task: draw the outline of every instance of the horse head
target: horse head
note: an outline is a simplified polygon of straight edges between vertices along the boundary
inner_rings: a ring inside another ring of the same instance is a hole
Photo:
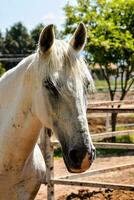
[[[95,156],[95,149],[92,143],[91,137],[89,132],[87,119],[86,115],[87,93],[90,87],[92,89],[94,86],[92,78],[84,60],[80,54],[81,51],[84,47],[86,40],[86,30],[84,24],[80,23],[80,24],[73,35],[69,43],[55,39],[55,37],[52,24],[43,29],[40,35],[39,40],[36,64],[36,68],[37,75],[35,79],[36,83],[34,102],[35,102],[35,111],[37,116],[44,126],[48,128],[51,128],[56,135],[61,145],[64,159],[66,165],[69,171],[78,173],[87,170],[90,166]]]

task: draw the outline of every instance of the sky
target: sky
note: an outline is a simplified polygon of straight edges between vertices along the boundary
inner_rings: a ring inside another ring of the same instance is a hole
[[[44,23],[46,25],[51,23],[55,24],[58,28],[59,29],[61,29],[65,18],[64,12],[62,8],[64,7],[67,2],[69,2],[73,5],[76,4],[76,0],[0,0],[0,30],[4,33],[6,29],[6,28],[10,28],[13,24],[19,21],[20,21],[26,26],[28,30],[32,30],[36,25],[40,23]]]

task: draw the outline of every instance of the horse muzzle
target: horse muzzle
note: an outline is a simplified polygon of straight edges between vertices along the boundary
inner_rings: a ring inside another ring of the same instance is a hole
[[[81,148],[76,149],[76,148],[71,149],[68,154],[67,156],[63,154],[63,157],[67,168],[69,172],[74,173],[81,173],[85,171],[90,167],[92,163],[95,158],[96,154],[96,151],[94,147],[90,150],[90,152],[86,150],[83,151]]]

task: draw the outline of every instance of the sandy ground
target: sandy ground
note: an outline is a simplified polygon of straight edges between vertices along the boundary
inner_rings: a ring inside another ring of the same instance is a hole
[[[90,196],[90,193],[88,193],[89,192],[93,192],[91,193],[92,198],[88,196],[87,199],[96,200],[101,200],[105,199],[114,200],[114,199],[119,200],[119,199],[124,200],[133,200],[134,198],[134,192],[117,191],[107,190],[100,191],[100,188],[89,188],[82,187],[70,186],[56,185],[55,188],[55,198],[56,200],[73,199],[77,200],[78,199],[85,199],[84,194],[87,196],[87,194]],[[134,169],[132,168],[130,169],[122,170],[98,175],[94,175],[84,178],[84,180],[97,181],[102,181],[112,183],[117,183],[134,184]],[[96,169],[109,167],[119,165],[132,163],[134,160],[134,154],[132,155],[119,156],[111,157],[97,158],[94,162],[91,168],[92,169]],[[60,159],[55,159],[55,177],[63,176],[70,173],[68,173],[64,164],[62,158]],[[46,186],[42,185],[35,200],[46,200],[47,198]],[[94,193],[96,192],[94,191],[99,191],[99,192]],[[84,191],[80,191],[83,190],[84,188]],[[88,190],[88,192],[87,192],[87,188]],[[80,190],[79,192],[77,191]],[[117,198],[120,197],[122,198]]]

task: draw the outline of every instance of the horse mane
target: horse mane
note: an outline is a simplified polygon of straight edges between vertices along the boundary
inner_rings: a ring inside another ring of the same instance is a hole
[[[49,77],[57,89],[58,91],[58,86],[59,84],[55,82],[55,78],[53,76],[54,72],[58,71],[62,71],[63,67],[64,69],[64,70],[67,75],[71,73],[73,73],[76,78],[77,75],[77,79],[79,78],[87,88],[87,85],[89,85],[88,92],[94,92],[95,90],[94,82],[92,78],[86,62],[83,57],[72,48],[72,46],[65,42],[61,40],[55,40],[54,44],[53,44],[51,52],[45,58],[47,59],[39,59],[38,67],[41,63],[39,62],[45,62],[45,65],[48,67],[45,67],[45,70],[43,67],[39,67],[38,70],[41,77],[43,74],[43,79],[44,77],[47,79]],[[37,52],[40,54],[42,54],[41,56],[42,57],[44,57],[43,53],[42,53],[41,52],[39,48],[38,48]]]

